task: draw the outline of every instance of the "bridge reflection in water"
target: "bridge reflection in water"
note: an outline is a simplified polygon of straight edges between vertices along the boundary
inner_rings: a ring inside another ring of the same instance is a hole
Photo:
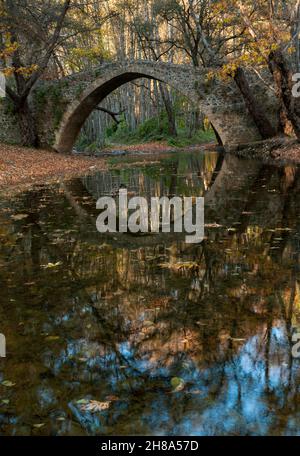
[[[121,164],[123,168],[51,186],[42,186],[20,194],[10,201],[1,200],[0,329],[7,341],[7,358],[0,363],[0,381],[9,382],[0,385],[0,432],[5,435],[54,434],[60,435],[111,434],[261,435],[272,434],[297,435],[300,431],[299,360],[292,358],[292,334],[299,321],[300,186],[299,169],[291,167],[272,167],[227,156],[222,160],[215,152],[172,155],[148,165]],[[206,197],[206,240],[200,245],[187,245],[174,236],[102,236],[95,229],[95,198],[113,193],[124,183],[131,192],[146,195],[193,195]],[[107,409],[94,413],[84,411],[81,405],[92,399],[107,403]]]

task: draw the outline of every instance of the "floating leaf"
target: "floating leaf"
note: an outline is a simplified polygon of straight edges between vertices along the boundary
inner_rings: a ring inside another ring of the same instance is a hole
[[[81,406],[81,410],[83,411],[87,411],[93,413],[109,409],[111,402],[112,401],[101,402],[94,400],[92,400],[87,403],[88,404],[84,404]]]
[[[89,401],[86,399],[81,399],[75,402],[79,405],[83,404],[87,404]]]
[[[7,405],[11,402],[10,401],[9,399],[3,399],[1,402],[2,404]]]
[[[60,337],[58,336],[47,336],[46,339],[48,341],[55,341],[60,339]]]
[[[27,214],[17,214],[10,217],[12,218],[12,219],[16,221],[22,220],[30,216]]]
[[[173,392],[178,392],[183,390],[185,386],[185,384],[184,380],[178,377],[173,377],[171,380],[171,384],[173,388]]]
[[[43,427],[44,425],[45,427],[45,423],[37,423],[39,424],[34,424],[33,427],[38,429]]]
[[[111,402],[115,401],[119,401],[119,397],[114,395],[108,395],[106,398],[107,401]]]
[[[1,384],[6,387],[12,387],[16,385],[16,384],[8,380],[6,380],[1,383]]]
[[[148,320],[147,320],[143,322],[144,326],[149,327],[153,326],[154,324],[152,321]]]
[[[46,265],[42,265],[43,268],[46,269],[50,269],[55,268],[63,264],[60,261],[56,263],[51,263],[51,262]]]

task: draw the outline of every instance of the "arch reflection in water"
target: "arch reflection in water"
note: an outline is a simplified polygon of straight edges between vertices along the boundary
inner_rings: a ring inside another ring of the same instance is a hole
[[[271,167],[226,156],[216,176],[217,154],[208,152],[172,156],[142,167],[137,165],[51,186],[42,186],[18,195],[13,200],[0,202],[1,231],[0,306],[1,331],[7,335],[9,354],[0,364],[0,425],[2,434],[83,435],[87,434],[250,435],[298,435],[300,422],[299,361],[292,356],[293,335],[299,324],[299,268],[300,236],[299,170],[291,167]],[[206,240],[200,245],[187,245],[181,237],[171,233],[169,237],[118,235],[112,237],[99,234],[95,228],[95,200],[101,196],[113,194],[123,183],[130,191],[147,197],[169,195],[206,196]],[[108,407],[92,414],[85,406],[92,399]],[[13,214],[25,214],[22,219]]]

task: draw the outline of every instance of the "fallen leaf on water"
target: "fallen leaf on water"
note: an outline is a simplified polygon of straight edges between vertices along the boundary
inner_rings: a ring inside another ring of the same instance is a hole
[[[143,322],[144,326],[149,327],[154,325],[154,323],[152,321],[148,320],[147,320]]]
[[[112,401],[100,402],[99,402],[95,400],[92,400],[87,403],[88,404],[84,404],[81,406],[81,410],[83,411],[87,411],[93,413],[109,409],[111,402]]]
[[[8,380],[4,381],[1,383],[1,384],[6,387],[12,387],[16,385],[16,384]]]
[[[12,219],[16,221],[25,219],[26,218],[30,216],[27,214],[17,214],[10,217],[12,218]]]
[[[46,339],[48,341],[55,341],[60,339],[60,337],[58,336],[47,336]]]
[[[46,424],[44,423],[37,423],[39,424],[34,424],[33,427],[38,429],[41,428]]]
[[[9,399],[3,399],[1,402],[2,404],[7,405],[11,402],[10,401]]]
[[[81,399],[75,402],[79,405],[83,404],[87,404],[89,401],[86,399]]]
[[[63,264],[61,263],[63,262],[51,263],[51,262],[46,265],[42,265],[42,266],[44,269],[48,269],[55,268]]]
[[[119,397],[114,395],[108,395],[106,398],[106,400],[110,402],[117,401],[119,400]]]
[[[215,223],[211,223],[213,224],[205,224],[205,228],[221,228],[222,226],[222,225]]]
[[[189,270],[194,271],[199,270],[199,264],[194,262],[184,262],[180,263],[162,263],[158,265],[162,268],[170,269],[176,271],[182,271]]]
[[[183,390],[185,386],[185,384],[184,380],[178,377],[173,377],[171,380],[171,384],[173,388],[173,392],[178,392]]]

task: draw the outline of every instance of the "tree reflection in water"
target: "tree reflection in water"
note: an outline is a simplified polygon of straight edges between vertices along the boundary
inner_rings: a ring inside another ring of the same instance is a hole
[[[51,186],[41,186],[18,195],[12,200],[1,199],[0,330],[7,338],[7,357],[0,366],[0,434],[36,435],[135,434],[237,435],[300,434],[299,360],[291,358],[292,332],[299,323],[299,265],[300,205],[298,197],[300,188],[299,169],[289,167],[272,167],[227,156],[220,167],[220,158],[215,153],[175,155],[144,167],[133,166]],[[100,196],[114,193],[123,182],[132,193],[150,197],[172,194],[206,196],[206,240],[200,245],[186,245],[177,235],[139,236],[122,235],[106,236],[98,234],[95,227],[95,200]],[[94,413],[82,410],[81,404],[90,399],[110,403],[107,409]],[[174,378],[180,379],[182,387],[178,391],[171,385]]]

